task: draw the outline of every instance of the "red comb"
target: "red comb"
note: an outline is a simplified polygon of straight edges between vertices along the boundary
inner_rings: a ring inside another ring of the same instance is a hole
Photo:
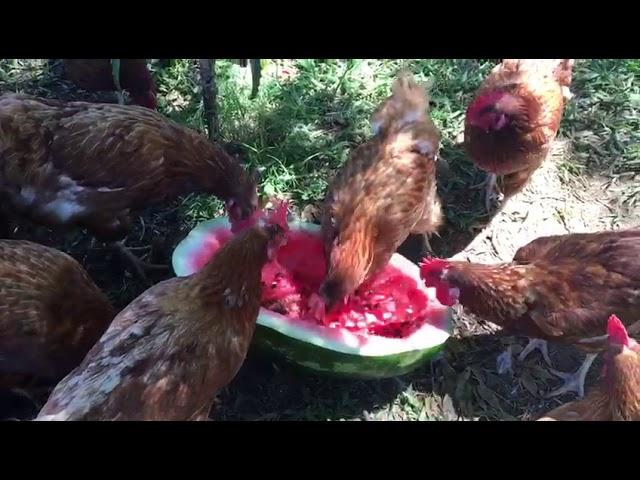
[[[611,315],[608,320],[607,332],[608,334],[610,343],[629,347],[630,340],[628,334],[624,325],[616,315]]]
[[[472,102],[468,108],[467,113],[467,119],[472,122],[478,120],[480,113],[487,107],[494,104],[503,97],[505,93],[501,91],[493,91],[478,97]]]
[[[289,231],[288,222],[287,224],[288,206],[289,204],[287,200],[280,200],[275,206],[273,211],[266,217],[266,221],[272,224],[276,224],[283,228],[285,231]]]
[[[427,257],[422,260],[419,264],[420,269],[421,277],[423,277],[431,273],[438,272],[445,268],[449,265],[448,261],[444,259],[433,257]]]

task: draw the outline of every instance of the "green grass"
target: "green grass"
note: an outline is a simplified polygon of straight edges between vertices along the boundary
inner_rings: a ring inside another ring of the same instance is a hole
[[[249,100],[250,80],[247,70],[225,61],[217,61],[220,122],[224,140],[238,142],[246,147],[248,162],[258,167],[262,177],[261,194],[269,196],[286,196],[299,206],[319,201],[323,196],[330,178],[344,162],[353,148],[370,136],[370,115],[389,93],[391,84],[399,68],[409,68],[418,79],[431,85],[434,121],[443,133],[444,152],[462,128],[465,105],[491,66],[488,62],[442,60],[389,61],[371,60],[328,61],[299,60],[297,61],[265,62],[265,73],[257,99]],[[181,61],[159,74],[160,92],[168,92],[166,99],[160,99],[160,109],[170,117],[199,129],[203,129],[201,101],[197,96],[197,79],[187,61]],[[191,198],[198,205],[186,207],[187,217],[200,219],[219,212],[220,205],[216,203],[209,208],[202,199]],[[289,78],[281,77],[282,70],[296,73]],[[473,172],[472,166],[468,162],[464,167]],[[451,160],[461,160],[454,155]]]
[[[286,195],[301,207],[321,199],[331,176],[347,158],[351,149],[366,139],[370,133],[369,119],[373,111],[389,93],[391,83],[400,68],[405,67],[430,85],[432,117],[442,133],[442,157],[447,160],[450,170],[438,187],[444,199],[447,218],[454,230],[469,231],[474,229],[478,218],[484,216],[481,189],[471,190],[470,186],[480,183],[484,177],[470,162],[455,139],[462,131],[466,106],[485,76],[495,64],[492,60],[418,60],[404,61],[378,60],[326,61],[297,60],[278,67],[298,71],[291,79],[276,79],[273,62],[255,100],[248,100],[250,88],[248,72],[234,65],[219,62],[219,94],[221,127],[225,139],[239,142],[247,146],[249,162],[258,166],[263,176],[262,193],[268,195]],[[426,372],[411,375],[396,393],[358,393],[361,389],[336,388],[339,394],[318,395],[324,389],[313,383],[302,387],[305,393],[299,408],[275,408],[264,414],[267,418],[353,418],[424,420],[450,419],[457,417],[451,404],[466,418],[511,419],[529,416],[541,408],[539,402],[523,406],[522,396],[536,397],[553,377],[545,369],[531,364],[523,366],[518,378],[505,380],[494,372],[496,346],[476,345],[472,342],[464,346],[465,359],[473,358],[471,364],[450,366],[445,359],[437,367],[437,381],[425,383]],[[634,180],[639,171],[640,99],[640,62],[635,60],[583,60],[577,62],[572,90],[575,96],[568,104],[559,136],[570,141],[572,155],[562,165],[568,186],[571,180],[589,181],[596,176],[610,182],[626,181],[622,201],[632,205],[637,201],[640,188]],[[362,407],[362,394],[385,399],[374,404],[370,412],[357,413]],[[185,202],[201,216],[206,212],[206,201],[193,199]],[[362,392],[370,392],[376,388],[361,386]],[[514,397],[509,393],[513,388],[520,392]],[[209,213],[220,212],[217,204]],[[196,124],[201,121],[195,108]],[[238,418],[233,414],[220,418]]]
[[[399,68],[407,68],[430,86],[433,119],[442,133],[442,155],[452,170],[439,188],[446,201],[447,217],[455,229],[471,230],[477,218],[483,216],[479,193],[469,198],[468,187],[480,183],[483,177],[473,166],[455,140],[462,131],[466,106],[484,77],[495,64],[493,60],[329,60],[263,61],[263,79],[258,97],[250,101],[250,76],[248,70],[224,60],[217,61],[221,131],[225,140],[245,145],[248,162],[258,167],[262,177],[261,194],[269,196],[287,196],[300,207],[321,200],[331,177],[347,158],[351,150],[370,135],[369,119],[373,111],[389,93],[391,84]],[[640,171],[639,113],[640,103],[640,60],[583,60],[577,62],[572,90],[575,96],[567,108],[560,136],[571,140],[574,156],[564,169],[572,176],[603,174],[613,178],[628,178]],[[203,130],[202,108],[194,69],[189,61],[176,61],[172,67],[159,73],[160,109],[171,118]],[[189,221],[198,221],[221,212],[220,203],[206,199],[191,197],[184,207]],[[629,187],[626,191],[627,201],[636,202],[639,188]],[[296,73],[290,77],[281,76],[284,69]]]
[[[495,60],[420,60],[324,60],[263,61],[263,79],[257,99],[249,100],[251,85],[249,71],[223,59],[217,62],[218,104],[222,139],[244,145],[248,163],[257,166],[262,176],[261,193],[266,196],[288,196],[299,209],[322,199],[329,179],[348,157],[351,150],[370,136],[370,114],[390,92],[391,84],[399,68],[409,68],[419,80],[430,84],[432,117],[442,134],[442,157],[449,163],[449,171],[441,174],[439,184],[449,226],[456,231],[467,232],[476,229],[478,219],[484,215],[481,190],[471,188],[485,177],[473,166],[455,140],[462,130],[466,106],[488,71],[495,65]],[[549,381],[547,370],[528,364],[523,366],[518,379],[505,379],[494,373],[495,356],[505,340],[489,335],[487,339],[471,338],[449,343],[442,360],[403,378],[374,382],[352,382],[298,374],[262,360],[249,361],[223,399],[216,418],[243,419],[348,419],[352,418],[422,420],[452,419],[461,413],[465,418],[500,419],[521,418],[542,407],[534,401],[524,406],[520,397],[509,394],[513,388],[536,397],[538,385]],[[640,197],[640,60],[581,60],[576,63],[572,91],[575,95],[567,107],[559,135],[570,141],[571,153],[563,162],[561,171],[568,185],[601,181],[620,188],[620,202],[632,208]],[[170,118],[197,129],[204,130],[199,80],[192,61],[179,59],[166,68],[154,68],[159,91],[159,110]],[[45,61],[0,59],[0,91],[20,91],[45,96],[60,96],[59,81],[50,75]],[[222,213],[222,204],[211,197],[190,195],[181,201],[178,227],[187,227]]]

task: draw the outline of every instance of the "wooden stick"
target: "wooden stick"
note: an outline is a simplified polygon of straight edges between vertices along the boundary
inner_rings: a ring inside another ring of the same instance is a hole
[[[217,94],[217,86],[215,76],[215,59],[198,59],[199,67],[205,119],[210,140],[214,141],[218,141],[220,137],[216,100]]]

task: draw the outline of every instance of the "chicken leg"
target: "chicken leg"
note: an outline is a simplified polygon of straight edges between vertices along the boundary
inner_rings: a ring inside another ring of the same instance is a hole
[[[506,373],[513,373],[512,363],[512,359],[513,355],[512,350],[512,345],[508,345],[510,346],[501,354],[496,358],[496,369],[498,374],[502,375]]]
[[[485,203],[485,208],[488,213],[492,212],[495,208],[495,206],[500,204],[503,201],[504,197],[497,184],[497,175],[492,173],[488,175],[486,182]]]
[[[124,97],[121,86],[120,81],[120,59],[111,59],[113,81],[117,91],[116,93],[118,101],[118,104],[123,105],[125,104]]]
[[[528,343],[518,357],[518,361],[522,362],[529,354],[535,350],[539,350],[548,366],[551,366],[551,362],[548,350],[547,342],[543,340],[534,338],[530,338]],[[512,358],[513,356],[511,344],[505,351],[496,358],[496,369],[499,374],[503,374],[508,372],[512,372]]]
[[[143,270],[164,270],[168,269],[168,265],[164,265],[150,264],[143,261],[131,252],[130,249],[125,246],[124,241],[119,241],[112,244],[115,249],[121,254],[123,258],[127,259],[133,267],[134,271],[142,281],[151,286],[151,284]]]
[[[551,373],[563,379],[564,383],[559,387],[546,395],[547,398],[557,396],[569,392],[576,392],[579,398],[584,398],[584,386],[586,377],[594,360],[598,354],[588,354],[579,369],[574,373],[560,372],[550,368]]]
[[[528,343],[519,355],[518,359],[520,362],[524,361],[527,356],[535,350],[539,350],[541,353],[544,360],[548,366],[551,366],[551,362],[548,351],[548,346],[547,341],[535,338],[530,338]]]

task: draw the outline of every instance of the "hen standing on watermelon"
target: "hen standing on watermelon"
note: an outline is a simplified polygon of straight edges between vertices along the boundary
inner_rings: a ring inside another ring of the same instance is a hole
[[[395,251],[410,233],[425,235],[425,247],[428,247],[428,235],[436,232],[442,221],[441,204],[436,191],[436,164],[440,135],[428,113],[428,97],[424,89],[416,83],[410,73],[402,72],[394,82],[391,95],[379,108],[373,116],[374,137],[356,149],[330,186],[323,209],[322,226],[328,260],[328,275],[320,290],[321,297],[329,309],[347,298],[366,280],[386,265]]]

